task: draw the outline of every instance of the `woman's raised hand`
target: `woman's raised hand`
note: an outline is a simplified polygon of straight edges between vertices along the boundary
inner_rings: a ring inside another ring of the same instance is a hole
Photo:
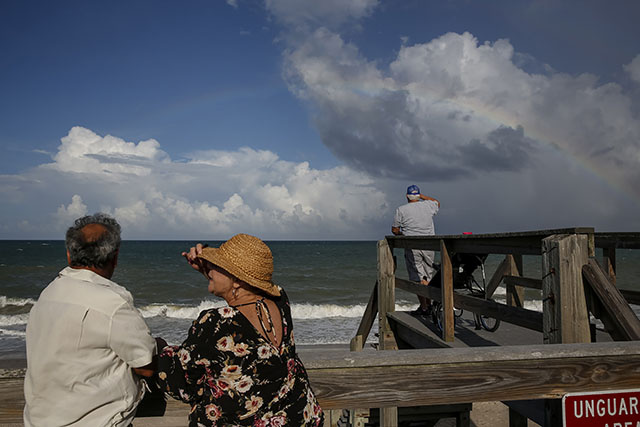
[[[207,247],[199,243],[195,247],[191,247],[188,252],[182,252],[181,254],[194,269],[204,274],[203,265],[202,260],[197,256],[202,253],[203,247]]]

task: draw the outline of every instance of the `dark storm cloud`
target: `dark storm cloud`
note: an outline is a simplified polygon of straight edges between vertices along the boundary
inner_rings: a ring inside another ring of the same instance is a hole
[[[476,139],[471,140],[468,144],[459,147],[459,149],[462,160],[470,169],[490,172],[493,171],[511,171],[515,172],[520,171],[531,164],[531,152],[535,150],[535,142],[524,136],[524,131],[521,126],[516,129],[505,127],[500,127],[488,134],[484,140]]]

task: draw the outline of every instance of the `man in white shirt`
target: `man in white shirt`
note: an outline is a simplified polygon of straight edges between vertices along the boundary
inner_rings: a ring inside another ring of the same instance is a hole
[[[418,186],[412,185],[407,188],[406,196],[408,203],[397,208],[392,227],[392,234],[397,235],[415,236],[424,235],[434,235],[433,216],[437,214],[440,207],[440,202],[432,197],[422,195]],[[410,249],[405,249],[405,261],[410,280],[428,285],[435,272],[433,267],[434,255],[433,251]],[[418,296],[420,306],[411,314],[426,316],[430,314],[431,308],[431,301],[426,297]]]
[[[69,265],[45,288],[30,313],[26,334],[27,356],[27,369],[24,386],[25,397],[24,420],[25,426],[109,426],[126,427],[131,424],[136,408],[144,393],[139,376],[151,376],[154,371],[154,357],[157,353],[156,343],[142,317],[133,304],[133,298],[128,291],[110,280],[116,267],[120,242],[120,225],[112,218],[102,213],[77,219],[66,235],[67,258]]]

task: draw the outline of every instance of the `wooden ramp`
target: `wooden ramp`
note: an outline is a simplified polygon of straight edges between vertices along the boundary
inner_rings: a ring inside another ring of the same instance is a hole
[[[584,280],[589,287],[591,296],[590,310],[594,315],[602,321],[606,329],[616,341],[640,340],[640,321],[621,292],[617,288],[600,264],[594,259],[589,259],[588,263],[582,267],[582,272]]]
[[[543,344],[543,338],[542,333],[504,322],[501,323],[497,331],[489,332],[483,329],[476,330],[472,312],[465,311],[460,318],[456,318],[454,331],[455,340],[451,342],[444,342],[431,318],[416,317],[407,312],[393,312],[387,314],[397,339],[401,342],[397,343],[400,348],[458,348],[515,345]],[[610,341],[603,333],[597,337],[605,341]]]

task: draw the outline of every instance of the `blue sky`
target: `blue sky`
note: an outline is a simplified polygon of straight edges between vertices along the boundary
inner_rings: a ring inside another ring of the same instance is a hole
[[[404,201],[404,188],[414,183],[443,203],[435,224],[438,233],[493,232],[592,225],[599,230],[637,230],[640,226],[640,53],[639,4],[626,1],[525,1],[312,0],[216,1],[53,2],[9,0],[0,3],[0,129],[0,238],[60,238],[74,217],[100,210],[114,214],[123,224],[126,238],[225,238],[242,231],[270,239],[377,239],[388,233],[394,209]]]

